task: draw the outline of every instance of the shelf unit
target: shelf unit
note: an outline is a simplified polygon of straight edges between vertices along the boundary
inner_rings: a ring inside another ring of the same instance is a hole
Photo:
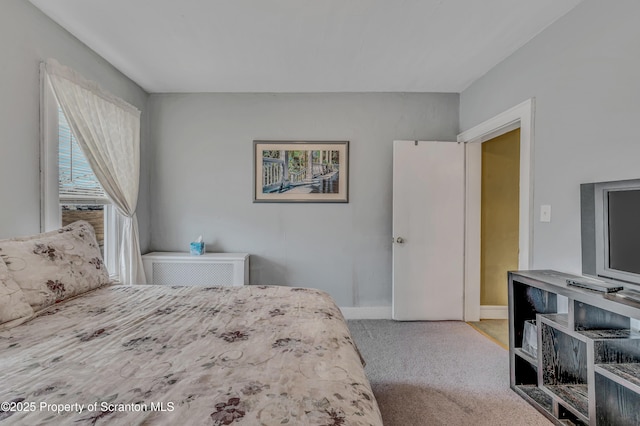
[[[549,270],[509,272],[509,316],[510,380],[511,388],[557,425],[640,425],[640,333],[631,330],[631,319],[640,319],[640,307],[608,299],[601,293],[566,285],[566,279],[579,277]],[[536,320],[537,353],[534,357],[522,350],[525,321]]]

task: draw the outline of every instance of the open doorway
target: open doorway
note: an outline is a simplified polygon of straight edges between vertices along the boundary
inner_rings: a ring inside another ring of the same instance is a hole
[[[481,192],[481,233],[480,290],[481,319],[492,319],[501,318],[508,303],[508,292],[505,278],[508,271],[518,269],[519,222],[519,179],[520,157],[520,128],[511,131],[482,143]]]
[[[530,99],[458,135],[458,142],[466,142],[465,211],[465,258],[464,299],[465,321],[478,321],[481,316],[481,258],[482,254],[481,239],[482,171],[482,144],[519,128],[519,139],[518,228],[517,270],[529,269],[532,243],[532,182],[531,173],[532,168],[534,101]],[[507,317],[508,311],[506,306],[494,305],[492,313],[487,309],[483,310],[482,316],[489,318]],[[507,278],[505,273],[504,281],[506,289]]]

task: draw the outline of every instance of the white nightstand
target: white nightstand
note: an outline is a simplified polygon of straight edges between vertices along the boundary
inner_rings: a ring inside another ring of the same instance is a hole
[[[207,253],[198,257],[185,252],[152,252],[142,256],[144,269],[148,284],[169,285],[216,286],[241,286],[249,284],[249,253]]]

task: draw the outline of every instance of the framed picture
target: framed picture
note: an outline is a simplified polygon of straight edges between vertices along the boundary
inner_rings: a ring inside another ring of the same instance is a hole
[[[348,141],[267,141],[255,140],[254,145],[254,202],[333,202],[348,203],[348,180],[349,174]]]

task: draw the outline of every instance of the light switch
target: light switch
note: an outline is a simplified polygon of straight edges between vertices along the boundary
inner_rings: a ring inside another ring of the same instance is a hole
[[[540,222],[551,222],[551,206],[549,205],[541,205],[540,210]]]

